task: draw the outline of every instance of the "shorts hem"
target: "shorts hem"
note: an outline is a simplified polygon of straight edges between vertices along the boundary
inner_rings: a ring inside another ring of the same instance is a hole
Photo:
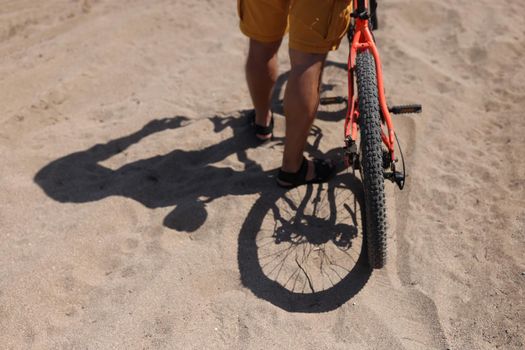
[[[240,29],[243,34],[251,39],[262,42],[266,42],[266,43],[270,42],[274,42],[280,40],[284,37],[285,33],[281,35],[267,36],[255,33],[250,31],[245,27],[241,21],[239,28],[240,26]]]
[[[339,44],[337,44],[322,46],[309,45],[304,43],[294,41],[290,41],[289,43],[289,47],[296,50],[303,52],[310,53],[325,54],[331,51],[337,50],[339,46]]]

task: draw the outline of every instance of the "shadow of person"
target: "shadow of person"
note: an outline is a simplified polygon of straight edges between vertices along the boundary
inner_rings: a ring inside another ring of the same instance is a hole
[[[214,124],[214,132],[218,133],[227,128],[232,128],[234,136],[201,150],[175,150],[167,154],[131,162],[115,170],[103,166],[99,163],[124,151],[144,138],[160,131],[185,127],[189,123],[188,118],[181,116],[151,121],[135,133],[101,144],[96,145],[86,150],[67,155],[48,164],[35,175],[34,180],[48,196],[59,202],[82,203],[96,201],[112,196],[121,196],[131,198],[150,208],[155,208],[175,206],[174,210],[164,218],[164,225],[180,231],[193,232],[203,225],[207,217],[206,205],[216,199],[226,195],[240,195],[258,193],[264,184],[264,179],[273,183],[269,178],[271,172],[264,172],[258,164],[247,157],[246,150],[261,145],[253,136],[247,115],[248,111],[242,111],[237,115],[223,117],[215,116],[208,119]],[[234,153],[244,165],[244,169],[240,172],[227,167],[211,165],[224,159]]]
[[[287,191],[270,188],[264,191],[250,211],[241,229],[238,244],[238,261],[242,284],[256,295],[287,311],[308,313],[329,311],[335,309],[349,300],[361,290],[367,282],[372,272],[367,263],[363,235],[364,223],[362,186],[360,180],[349,173],[338,176],[327,184],[301,186]]]
[[[206,204],[227,194],[250,194],[259,192],[265,183],[261,179],[262,168],[254,161],[247,157],[246,150],[256,147],[260,144],[253,136],[248,115],[249,111],[241,111],[236,115],[224,117],[215,116],[209,119],[214,125],[216,134],[229,126],[233,131],[233,136],[219,143],[200,150],[191,151],[175,150],[167,154],[133,162],[114,170],[103,166],[99,163],[125,151],[130,146],[153,134],[164,130],[181,128],[188,124],[188,118],[181,116],[151,121],[135,133],[60,158],[47,165],[36,174],[34,181],[52,198],[60,202],[82,203],[96,201],[112,196],[122,196],[134,199],[149,208],[175,206],[174,210],[165,217],[164,226],[181,231],[192,232],[196,230],[205,222],[207,217]],[[279,98],[290,72],[285,72],[278,77],[272,100],[274,111],[283,115],[282,103]],[[210,165],[224,159],[235,153],[239,161],[244,163],[245,169],[241,171]],[[319,111],[318,119],[336,121],[345,118],[345,112],[341,109],[334,111]],[[346,71],[346,65],[328,60],[324,66]],[[317,144],[307,146],[312,155],[320,154]],[[322,91],[331,90],[331,84],[322,84]],[[313,127],[313,133],[320,132],[319,128]],[[266,178],[270,177],[270,172],[265,172]]]

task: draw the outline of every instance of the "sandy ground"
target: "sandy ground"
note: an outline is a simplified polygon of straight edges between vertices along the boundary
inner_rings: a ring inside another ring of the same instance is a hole
[[[262,145],[256,143],[244,111],[251,108],[242,70],[247,41],[238,31],[234,1],[140,0],[2,0],[0,8],[0,349],[267,349],[524,349],[525,228],[525,59],[525,3],[521,1],[383,0],[380,4],[381,29],[376,34],[384,63],[389,100],[395,103],[422,102],[425,113],[416,117],[399,117],[394,120],[405,152],[410,178],[402,193],[388,183],[389,261],[385,269],[371,273],[362,261],[361,182],[352,172],[342,172],[330,184],[283,191],[276,188],[273,177],[280,161],[284,129],[282,112],[276,103],[276,140]],[[344,105],[321,109],[310,139],[309,154],[339,154]],[[330,54],[324,78],[323,96],[345,94],[345,42],[340,51]],[[279,87],[285,85],[288,60],[283,46]]]

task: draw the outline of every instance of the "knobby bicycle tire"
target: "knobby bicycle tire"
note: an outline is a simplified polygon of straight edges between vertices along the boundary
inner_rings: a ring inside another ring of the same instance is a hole
[[[386,264],[387,246],[387,235],[383,164],[381,130],[381,117],[379,104],[375,64],[373,56],[367,51],[362,51],[356,57],[356,71],[359,108],[359,121],[361,141],[361,162],[365,202],[365,210],[366,240],[369,264],[373,268],[381,268]]]

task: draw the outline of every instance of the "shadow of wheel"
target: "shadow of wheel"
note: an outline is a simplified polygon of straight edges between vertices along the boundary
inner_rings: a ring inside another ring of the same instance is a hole
[[[258,297],[264,299],[285,310],[293,312],[326,312],[337,308],[349,300],[360,291],[369,279],[371,271],[367,264],[362,231],[364,219],[361,214],[363,205],[362,183],[353,174],[347,173],[336,177],[328,184],[302,186],[289,190],[274,189],[267,192],[254,204],[243,225],[239,237],[238,260],[242,283]]]

